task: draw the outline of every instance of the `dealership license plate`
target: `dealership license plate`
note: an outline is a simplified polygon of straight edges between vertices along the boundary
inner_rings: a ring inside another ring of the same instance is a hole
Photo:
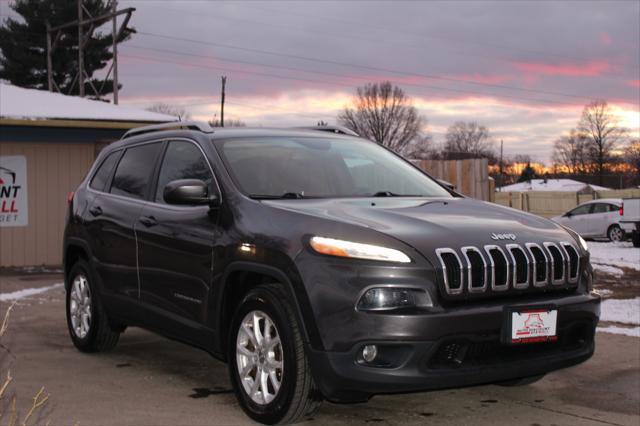
[[[557,324],[557,309],[524,309],[522,310],[515,310],[511,311],[511,344],[518,344],[557,341],[557,334],[556,330]]]

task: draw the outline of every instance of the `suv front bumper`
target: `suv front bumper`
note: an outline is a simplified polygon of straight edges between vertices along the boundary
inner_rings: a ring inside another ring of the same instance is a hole
[[[326,399],[338,402],[354,402],[365,401],[375,394],[397,393],[440,389],[492,383],[539,375],[580,363],[591,357],[594,351],[595,330],[600,312],[600,297],[593,293],[534,300],[520,300],[516,303],[453,310],[433,315],[405,316],[379,315],[380,325],[390,320],[398,331],[396,339],[375,339],[375,330],[368,333],[372,338],[359,341],[345,352],[310,350],[310,360],[316,382]],[[502,344],[500,340],[503,330],[505,306],[530,306],[535,304],[552,305],[558,309],[558,342],[515,346]],[[377,344],[382,364],[371,366],[363,362],[360,355],[363,347],[370,344]],[[403,322],[407,326],[401,329],[397,326]]]

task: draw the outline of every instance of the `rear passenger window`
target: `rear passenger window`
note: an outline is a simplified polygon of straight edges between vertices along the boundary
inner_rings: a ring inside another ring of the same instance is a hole
[[[117,167],[111,187],[111,193],[135,198],[144,199],[156,160],[161,147],[161,143],[151,143],[127,149],[123,155]]]
[[[111,175],[121,151],[116,151],[109,154],[98,168],[96,172],[90,182],[89,186],[93,189],[99,191],[104,191],[107,183]]]
[[[168,145],[159,174],[156,194],[155,198],[156,202],[164,203],[164,199],[163,195],[165,186],[172,181],[182,179],[198,179],[204,181],[210,189],[213,177],[209,166],[200,149],[192,143],[184,141],[172,141]]]
[[[596,205],[595,203],[592,212],[593,214],[600,213],[605,213],[609,211],[608,204],[597,203]]]

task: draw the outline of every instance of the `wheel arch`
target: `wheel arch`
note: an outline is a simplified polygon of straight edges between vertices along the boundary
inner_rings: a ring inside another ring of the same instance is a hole
[[[222,279],[222,288],[216,305],[218,338],[216,351],[226,357],[227,338],[230,324],[235,308],[242,298],[253,288],[261,284],[272,283],[277,283],[282,285],[294,304],[296,315],[301,324],[305,343],[316,349],[322,349],[319,333],[312,313],[310,304],[302,283],[298,277],[289,277],[284,271],[272,266],[258,263],[243,261],[235,261],[228,266]]]
[[[63,266],[64,270],[65,284],[68,289],[68,275],[72,267],[79,259],[83,259],[89,263],[90,261],[90,250],[88,245],[82,240],[73,238],[68,240],[65,245],[63,256]]]

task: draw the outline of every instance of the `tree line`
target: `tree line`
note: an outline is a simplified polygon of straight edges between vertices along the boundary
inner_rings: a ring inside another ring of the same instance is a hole
[[[495,175],[503,175],[515,164],[522,164],[519,179],[529,179],[537,175],[530,156],[521,154],[506,159],[497,153],[495,140],[486,126],[474,121],[458,121],[449,126],[441,144],[434,143],[433,137],[426,131],[427,119],[419,114],[411,100],[401,88],[386,81],[379,83],[370,83],[356,89],[353,101],[337,118],[338,123],[365,137],[381,144],[410,159],[452,159],[487,158]],[[640,140],[629,138],[630,131],[623,127],[607,101],[597,100],[586,105],[576,126],[554,142],[552,170],[557,174],[595,176],[601,185],[606,173],[618,173],[622,170],[636,175],[640,174]]]

